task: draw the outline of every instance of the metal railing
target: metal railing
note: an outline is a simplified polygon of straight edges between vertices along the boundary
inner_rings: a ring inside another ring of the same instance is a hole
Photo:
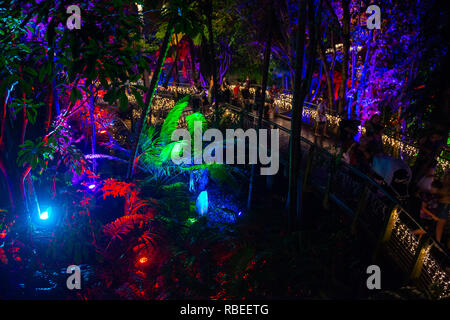
[[[303,185],[307,188],[311,187],[323,195],[323,204],[326,208],[332,200],[352,217],[352,230],[362,229],[375,244],[375,256],[382,251],[391,258],[405,275],[405,282],[413,282],[420,288],[431,295],[434,287],[439,292],[438,298],[450,297],[450,274],[445,268],[449,266],[450,258],[437,242],[428,235],[425,230],[402,205],[376,182],[355,168],[340,160],[332,154],[301,136],[302,156]],[[250,112],[239,110],[235,106],[227,105],[228,109],[238,114],[244,128],[248,128],[256,125],[258,117]],[[263,126],[267,128],[277,128],[290,137],[291,130],[270,120],[262,119]],[[414,230],[422,230],[426,234],[420,238],[413,233]]]
[[[429,236],[426,231],[401,204],[398,200],[393,197],[376,182],[358,170],[337,158],[338,157],[301,136],[303,183],[304,188],[313,188],[323,195],[323,206],[328,207],[331,201],[335,203],[352,217],[352,230],[360,229],[364,230],[366,235],[376,244],[374,255],[383,252],[393,260],[405,276],[405,281],[414,283],[420,288],[431,295],[437,289],[439,298],[450,297],[450,275],[447,269],[449,265],[450,258],[440,245]],[[255,127],[258,121],[258,116],[250,112],[229,104],[224,104],[226,108],[234,114],[243,129]],[[268,119],[262,118],[262,127],[280,129],[280,146],[283,139],[285,144],[289,142],[291,130]],[[420,238],[412,232],[419,229],[426,234]]]
[[[389,128],[385,128],[385,132],[382,137],[386,152],[397,158],[401,158],[411,166],[414,162],[419,149],[415,144],[400,136]],[[306,101],[303,110],[302,121],[310,125],[314,123],[317,111],[317,105]],[[175,89],[179,95],[189,94],[193,92],[193,88],[184,85],[180,85],[176,87],[172,86],[168,86],[169,91],[160,91],[158,94],[163,97],[173,96]],[[437,158],[437,172],[441,174],[450,169],[450,165],[449,152],[444,150]],[[279,105],[282,110],[289,111],[291,102],[288,94],[279,94],[274,103],[275,105]],[[327,112],[326,115],[329,129],[334,130],[338,127],[341,118],[333,112]],[[287,118],[283,114],[279,113],[276,116]],[[363,126],[360,133],[364,134],[365,130]],[[268,89],[266,95],[266,98],[268,95]],[[289,104],[289,108],[285,106]]]

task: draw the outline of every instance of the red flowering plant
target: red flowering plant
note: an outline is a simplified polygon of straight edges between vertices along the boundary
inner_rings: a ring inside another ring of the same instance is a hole
[[[0,209],[0,258],[0,262],[3,264],[8,264],[8,260],[4,247],[6,239],[7,241],[7,236],[13,223],[15,223],[13,221],[9,222],[7,220],[7,210],[3,209]]]

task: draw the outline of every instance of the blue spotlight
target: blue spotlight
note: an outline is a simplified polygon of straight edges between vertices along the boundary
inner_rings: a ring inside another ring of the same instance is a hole
[[[46,208],[48,209],[44,211],[39,213],[39,218],[42,220],[47,220],[49,217],[51,211],[51,207],[48,207],[50,208]]]
[[[197,210],[197,211],[200,215],[204,215],[208,210],[208,195],[207,191],[202,191],[199,195],[196,202]]]

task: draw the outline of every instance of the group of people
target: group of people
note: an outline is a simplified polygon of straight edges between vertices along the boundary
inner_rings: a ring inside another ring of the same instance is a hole
[[[224,103],[228,103],[237,106],[239,106],[247,111],[258,110],[259,105],[263,104],[263,108],[264,117],[269,117],[270,113],[274,110],[274,102],[279,92],[274,83],[269,91],[269,95],[264,102],[263,97],[262,88],[259,86],[255,87],[255,91],[253,95],[250,90],[251,86],[251,81],[248,76],[244,82],[238,82],[234,85],[230,84],[226,78],[223,78],[220,86],[217,91],[217,96],[214,102],[211,99],[214,90],[212,77],[210,80],[208,91],[206,93],[198,80],[194,84],[194,92],[192,100],[194,110],[200,110],[205,111],[208,106],[212,106],[214,104],[219,105]],[[268,97],[268,102],[266,102]]]
[[[315,119],[315,136],[321,137],[320,136],[322,135],[328,138],[329,136],[327,133],[327,126],[326,109],[326,105],[322,97],[321,96],[318,100],[318,104],[317,111]]]
[[[272,114],[275,109],[275,101],[279,92],[274,83],[269,90],[269,94],[264,98],[263,92],[261,86],[256,86],[254,95],[251,94],[250,89],[251,87],[249,78],[247,77],[246,81],[242,83],[238,83],[234,86],[233,91],[233,98],[231,102],[234,105],[240,106],[247,111],[258,110],[260,105],[263,104],[263,116],[268,118]]]
[[[415,230],[414,233],[421,237],[427,232],[433,235],[436,240],[442,244],[445,235],[446,237],[447,249],[450,250],[450,239],[448,229],[445,233],[445,228],[449,217],[450,203],[450,192],[449,188],[450,180],[450,175],[446,174],[442,180],[436,179],[432,179],[429,189],[419,189],[416,194],[416,195],[421,202],[419,212],[419,217],[422,228]]]
[[[450,249],[450,243],[449,230],[445,231],[450,211],[450,172],[446,172],[442,179],[437,179],[435,175],[437,164],[437,158],[441,151],[444,144],[443,135],[437,131],[433,131],[419,140],[419,151],[412,169],[412,186],[415,196],[421,201],[419,218],[424,229],[419,229],[414,232],[421,237],[426,232],[433,234],[438,242],[441,242],[446,234],[447,249]]]
[[[414,200],[416,205],[408,207],[412,211],[417,211],[417,217],[421,222],[422,226],[440,243],[446,237],[448,249],[450,249],[450,236],[446,236],[445,228],[449,215],[450,205],[450,173],[446,174],[442,180],[434,178],[437,164],[436,160],[444,144],[443,134],[436,131],[431,132],[419,141],[419,152],[416,158],[414,165],[410,168],[401,160],[384,155],[383,148],[383,139],[384,127],[379,114],[374,114],[364,125],[365,132],[360,136],[359,141],[354,140],[361,128],[361,121],[353,114],[349,119],[346,114],[341,114],[338,134],[343,160],[375,180],[385,184],[386,179],[378,174],[374,164],[374,159],[389,158],[385,161],[397,161],[397,164],[390,164],[390,169],[395,166],[398,170],[391,176],[388,188],[391,192],[395,184],[405,186],[405,199]],[[248,111],[257,110],[262,102],[264,107],[264,116],[267,117],[274,104],[278,91],[274,84],[269,90],[268,103],[264,101],[261,87],[256,87],[254,95],[250,94],[250,80],[248,76],[244,83],[237,83],[233,86],[224,78],[217,93],[216,103],[229,103],[239,106]],[[327,130],[326,103],[321,96],[318,101],[314,132],[315,136],[329,137]],[[210,98],[212,93],[212,81],[207,96],[202,87],[196,82],[194,98],[194,110],[211,104]],[[414,231],[420,238],[424,233],[424,229]],[[394,191],[396,198],[402,199],[402,195]],[[409,170],[402,170],[402,163]]]
[[[384,127],[380,122],[380,116],[375,113],[365,124],[365,134],[360,137],[359,142],[355,142],[354,138],[358,133],[361,122],[353,116],[349,119],[343,117],[340,124],[340,132],[344,157],[348,162],[350,164],[369,176],[372,175],[371,165],[375,156],[379,155],[383,153],[383,147],[382,136],[384,131]]]
[[[427,232],[433,236],[436,241],[440,243],[445,240],[447,248],[450,251],[450,234],[446,227],[449,217],[450,205],[450,173],[448,172],[440,179],[435,176],[437,164],[437,158],[444,145],[444,135],[438,131],[432,131],[423,138],[419,140],[418,153],[413,166],[409,169],[412,174],[408,174],[406,170],[397,170],[401,174],[391,180],[393,184],[396,180],[403,182],[406,187],[406,194],[409,195],[405,204],[411,212],[415,213],[423,228],[413,231],[420,237]],[[382,138],[384,129],[379,115],[375,114],[364,124],[365,134],[361,135],[358,143],[355,138],[359,131],[360,121],[353,116],[350,118],[342,117],[339,130],[341,146],[344,160],[364,173],[378,181],[379,176],[373,168],[374,157],[383,157],[383,143]],[[399,158],[392,161],[402,162]]]

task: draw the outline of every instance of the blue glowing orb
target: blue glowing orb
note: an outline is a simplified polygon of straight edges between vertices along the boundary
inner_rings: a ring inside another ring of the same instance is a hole
[[[196,202],[197,210],[197,211],[200,215],[204,215],[208,210],[208,195],[207,191],[202,191],[199,195]]]
[[[47,210],[40,213],[39,214],[39,218],[42,220],[47,220],[49,217],[49,213],[51,209],[50,206]]]

